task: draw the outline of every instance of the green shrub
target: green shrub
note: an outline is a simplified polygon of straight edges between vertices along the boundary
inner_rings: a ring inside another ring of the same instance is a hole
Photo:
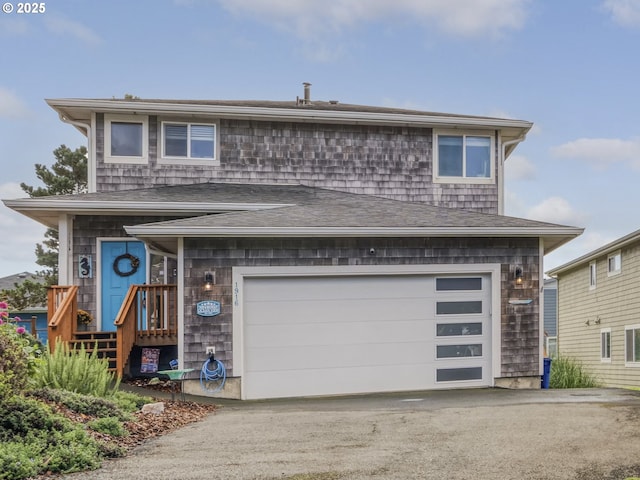
[[[47,471],[55,473],[67,473],[98,468],[103,457],[100,445],[86,433],[82,425],[76,425],[61,415],[54,414],[48,406],[34,399],[18,396],[14,396],[3,403],[0,418],[0,480],[18,480]]]
[[[44,388],[30,392],[31,396],[63,405],[67,408],[75,412],[95,417],[116,417],[123,421],[130,420],[131,416],[114,401],[111,399],[98,398],[88,395],[62,390]]]
[[[37,363],[42,351],[40,343],[22,327],[18,326],[14,320],[1,315],[0,320],[0,402],[7,397],[23,391],[28,384],[31,375],[37,367]],[[0,308],[0,313],[6,313],[4,309]]]
[[[37,475],[41,471],[40,452],[40,446],[32,444],[26,444],[15,442],[8,442],[0,444],[0,479],[5,480],[18,480],[23,479]]]
[[[153,398],[121,390],[117,390],[110,399],[118,405],[123,411],[132,413],[140,410],[143,405],[154,402]]]
[[[568,357],[562,357],[560,356],[552,359],[549,383],[549,387],[558,389],[563,388],[591,388],[600,386],[596,377],[586,371],[582,364],[578,360]]]
[[[47,387],[66,390],[102,398],[107,398],[111,396],[118,390],[120,379],[113,373],[109,371],[108,361],[98,357],[97,348],[94,348],[91,354],[87,353],[83,345],[78,349],[71,350],[68,344],[57,339],[54,354],[45,353],[35,375],[35,382],[37,387]]]
[[[50,408],[46,405],[33,399],[24,398],[24,397],[15,396],[4,402],[2,406],[2,415],[0,415],[0,442],[6,442],[20,439],[24,439],[34,432],[44,432],[65,431],[70,429],[71,425],[67,419],[59,415],[54,415]]]
[[[128,435],[128,432],[125,428],[120,420],[116,417],[102,417],[104,418],[99,418],[88,423],[88,427],[97,432],[107,434],[112,436],[121,437]]]

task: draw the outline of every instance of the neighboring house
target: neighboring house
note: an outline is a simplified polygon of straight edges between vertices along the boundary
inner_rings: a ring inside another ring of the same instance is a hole
[[[640,284],[640,229],[548,272],[558,280],[558,346],[559,354],[577,359],[605,385],[613,387],[628,386],[640,387],[640,319],[638,315]]]
[[[47,309],[46,305],[36,305],[32,307],[16,310],[9,304],[9,312],[11,316],[20,318],[20,325],[25,327],[31,333],[44,343],[47,343]],[[18,285],[27,280],[38,282],[42,282],[42,278],[30,272],[23,272],[16,274],[0,278],[0,291],[13,289]],[[7,299],[0,298],[3,301]]]
[[[53,335],[71,339],[75,332],[61,319],[72,318],[73,302],[96,315],[97,331],[117,330],[118,371],[138,374],[140,348],[155,346],[161,350],[160,367],[174,354],[182,367],[196,369],[185,390],[206,395],[196,378],[210,346],[227,367],[228,380],[222,395],[243,399],[481,386],[539,387],[543,345],[541,292],[543,256],[580,234],[582,229],[504,216],[503,163],[532,126],[530,122],[311,101],[308,88],[303,99],[290,102],[60,99],[47,101],[64,120],[88,136],[90,194],[9,200],[4,204],[60,232],[60,284],[51,297]]]
[[[544,325],[545,347],[545,352],[548,357],[554,357],[557,353],[557,283],[556,279],[550,278],[544,278]]]

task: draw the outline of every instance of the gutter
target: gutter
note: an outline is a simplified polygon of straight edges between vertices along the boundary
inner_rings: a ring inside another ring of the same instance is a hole
[[[62,210],[68,210],[78,214],[88,211],[95,212],[118,212],[123,211],[127,212],[136,211],[150,212],[157,211],[161,213],[186,212],[204,212],[217,213],[239,211],[245,211],[264,210],[292,206],[293,204],[232,203],[168,202],[149,202],[129,201],[125,202],[64,200],[49,197],[45,198],[34,198],[10,200],[2,200],[7,207],[17,211],[51,211],[58,212]]]
[[[251,237],[306,237],[315,236],[330,237],[334,236],[347,237],[373,236],[390,237],[410,237],[414,236],[425,237],[431,236],[446,237],[472,236],[477,237],[520,237],[555,236],[579,236],[584,230],[576,227],[560,227],[556,228],[534,227],[529,228],[517,227],[482,227],[478,228],[468,227],[452,227],[448,226],[438,227],[321,227],[235,227],[225,226],[217,227],[152,225],[134,225],[124,226],[126,233],[137,236],[176,237],[232,237],[236,236]]]

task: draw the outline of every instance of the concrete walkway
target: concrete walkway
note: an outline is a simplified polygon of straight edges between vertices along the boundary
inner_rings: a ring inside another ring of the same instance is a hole
[[[475,480],[520,479],[622,480],[628,476],[640,476],[640,392],[614,389],[566,390],[520,390],[483,389],[475,390],[438,391],[312,399],[264,401],[219,401],[221,408],[207,419],[147,443],[126,458],[107,462],[101,470],[65,476],[69,479],[152,480],[228,479],[301,480],[420,479]]]

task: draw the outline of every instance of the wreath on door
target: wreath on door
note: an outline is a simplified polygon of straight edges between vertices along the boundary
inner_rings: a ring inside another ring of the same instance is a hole
[[[113,263],[113,269],[116,274],[122,277],[130,276],[137,272],[140,262],[139,258],[129,253],[125,253],[116,257]],[[129,260],[129,269],[125,271],[120,270],[120,262],[123,260]]]

